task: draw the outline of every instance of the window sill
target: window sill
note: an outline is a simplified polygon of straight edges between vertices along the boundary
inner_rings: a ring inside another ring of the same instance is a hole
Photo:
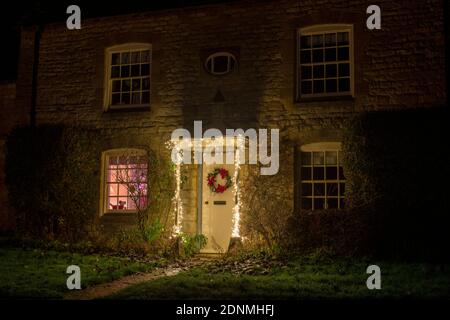
[[[137,216],[137,211],[130,211],[126,212],[122,211],[108,211],[104,213],[103,216],[114,217],[130,217]]]
[[[130,105],[128,106],[122,106],[108,107],[104,112],[104,113],[127,112],[146,112],[150,111],[150,106],[148,105],[138,105],[132,106],[134,105]]]
[[[302,97],[298,99],[297,98],[296,104],[299,104],[313,102],[318,102],[339,101],[348,101],[352,102],[356,99],[350,94],[348,95],[333,95],[327,96],[307,97]]]

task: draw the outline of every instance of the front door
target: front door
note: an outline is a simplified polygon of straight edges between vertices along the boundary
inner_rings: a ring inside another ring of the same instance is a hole
[[[235,204],[235,200],[233,188],[235,181],[233,181],[233,185],[222,193],[215,193],[210,190],[207,178],[209,173],[214,171],[217,168],[227,169],[231,178],[234,174],[234,165],[225,164],[215,165],[211,165],[203,164],[202,201],[202,232],[207,238],[207,244],[201,252],[206,253],[223,253],[227,251],[231,239],[233,219],[233,209]],[[216,180],[218,184],[225,185],[226,181],[218,174]]]

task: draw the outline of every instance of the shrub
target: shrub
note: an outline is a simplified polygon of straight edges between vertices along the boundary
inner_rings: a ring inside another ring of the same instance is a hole
[[[344,139],[345,170],[347,179],[346,192],[348,206],[355,209],[366,207],[371,208],[377,222],[371,229],[376,229],[375,240],[377,254],[385,256],[418,259],[448,259],[450,239],[448,228],[450,220],[449,215],[448,188],[446,184],[450,177],[450,172],[447,133],[449,113],[446,108],[423,108],[419,110],[372,112],[363,114],[355,118],[348,124]]]
[[[8,186],[10,202],[15,208],[17,228],[20,234],[50,239],[58,237],[73,241],[86,234],[87,230],[95,216],[94,212],[98,206],[100,149],[98,143],[97,134],[92,130],[69,128],[54,125],[35,128],[28,127],[18,128],[12,131],[7,139],[6,147],[6,182]]]

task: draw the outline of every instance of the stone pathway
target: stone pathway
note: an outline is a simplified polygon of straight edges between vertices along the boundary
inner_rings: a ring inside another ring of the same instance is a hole
[[[64,299],[69,300],[90,300],[105,297],[116,293],[130,286],[143,282],[154,280],[163,277],[168,277],[177,275],[180,271],[185,271],[190,269],[210,262],[213,259],[199,256],[182,262],[177,262],[162,268],[157,268],[145,273],[139,273],[124,277],[120,279],[107,283],[105,283],[89,287],[85,289],[81,290],[72,291],[65,295]]]

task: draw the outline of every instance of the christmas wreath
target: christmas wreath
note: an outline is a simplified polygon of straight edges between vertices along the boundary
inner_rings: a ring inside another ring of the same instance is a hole
[[[227,170],[223,168],[215,168],[212,172],[208,173],[207,180],[208,185],[211,191],[215,193],[222,193],[232,186],[232,179],[229,174],[228,170]],[[220,175],[222,179],[226,181],[225,185],[218,184],[216,180],[217,175]]]

